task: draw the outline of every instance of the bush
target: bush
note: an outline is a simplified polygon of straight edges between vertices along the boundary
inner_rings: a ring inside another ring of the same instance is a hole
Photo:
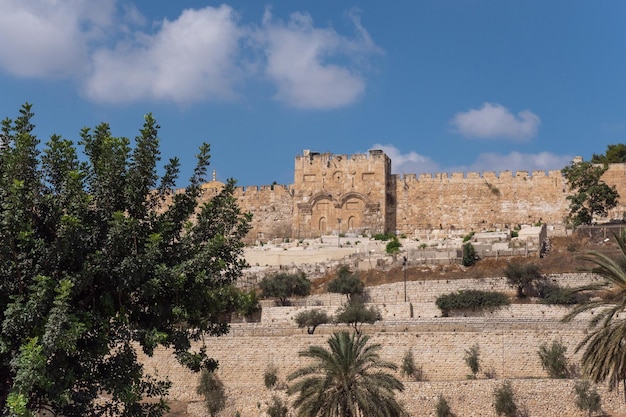
[[[264,384],[267,389],[272,389],[277,386],[278,380],[277,369],[274,364],[269,364],[266,369],[264,373]]]
[[[566,378],[569,376],[568,363],[565,354],[567,347],[563,345],[560,341],[554,340],[551,345],[544,343],[540,346],[538,353],[543,369],[545,369],[551,378]]]
[[[225,407],[226,397],[224,386],[223,384],[216,374],[205,369],[201,373],[198,386],[197,387],[197,394],[202,395],[208,412],[213,417],[214,417]]]
[[[401,375],[406,376],[416,381],[420,381],[423,379],[423,375],[422,368],[415,365],[413,354],[411,349],[408,349],[402,360],[401,369]]]
[[[391,239],[395,238],[395,236],[394,234],[386,233],[380,233],[373,235],[372,239],[382,241],[387,241]]]
[[[287,417],[288,409],[285,403],[281,398],[276,395],[274,395],[271,402],[268,407],[267,411],[268,417]]]
[[[539,287],[540,302],[544,304],[563,305],[567,305],[578,304],[584,302],[586,298],[583,294],[578,293],[568,289],[563,288],[556,284],[546,283]]]
[[[436,416],[439,417],[454,417],[454,416],[448,403],[444,396],[440,393],[436,407]]]
[[[479,259],[479,257],[474,247],[471,243],[465,243],[463,246],[462,262],[463,266],[469,267],[475,264]]]
[[[396,237],[394,237],[387,243],[386,248],[386,253],[388,254],[392,254],[392,255],[400,252],[400,247],[401,249],[402,245]]]
[[[299,328],[307,327],[307,334],[314,334],[316,327],[322,324],[330,323],[330,319],[325,311],[318,309],[313,309],[300,312],[296,315],[295,320]]]
[[[601,411],[601,398],[595,387],[591,387],[589,380],[580,380],[575,383],[573,388],[576,398],[576,406],[582,411],[587,411],[589,416],[591,417],[593,413],[597,413]]]
[[[494,308],[509,305],[510,301],[506,294],[495,292],[489,292],[477,290],[467,290],[440,296],[436,300],[436,305],[442,312],[443,316],[448,316],[449,312],[455,310],[478,310],[490,308]]]
[[[474,344],[473,346],[465,350],[465,354],[464,359],[466,363],[470,369],[472,373],[471,378],[476,379],[476,375],[480,370],[480,353],[478,344]]]
[[[517,413],[517,406],[515,402],[514,394],[513,390],[509,381],[505,381],[501,386],[497,387],[494,392],[495,401],[494,405],[496,412],[498,416],[504,415],[506,417],[515,417]]]
[[[475,232],[472,231],[463,237],[463,243],[465,243],[469,241],[474,236]]]

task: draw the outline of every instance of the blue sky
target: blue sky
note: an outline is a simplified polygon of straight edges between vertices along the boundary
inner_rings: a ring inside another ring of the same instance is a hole
[[[108,122],[115,136],[135,137],[143,122],[143,115],[151,111],[161,126],[162,158],[179,157],[183,165],[181,186],[191,173],[198,144],[206,140],[212,146],[212,167],[221,181],[233,176],[240,185],[292,184],[294,157],[304,150],[350,154],[381,147],[391,156],[395,173],[561,169],[577,154],[589,159],[593,153],[603,153],[608,144],[624,142],[626,131],[626,1],[578,1],[425,0],[405,2],[357,1],[232,1],[228,3],[185,0],[97,0],[2,0],[0,19],[0,117],[15,118],[22,102],[34,103],[36,135],[45,142],[53,132],[77,141],[80,128]]]

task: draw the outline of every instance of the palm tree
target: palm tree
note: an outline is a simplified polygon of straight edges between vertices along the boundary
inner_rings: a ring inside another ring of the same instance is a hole
[[[592,319],[589,324],[590,332],[576,348],[576,353],[585,347],[581,360],[581,366],[584,373],[596,383],[608,381],[609,389],[613,390],[621,381],[624,385],[626,402],[626,321],[623,316],[626,311],[626,244],[623,237],[615,235],[621,254],[615,259],[596,251],[590,251],[581,259],[593,264],[592,271],[606,279],[606,284],[586,286],[577,290],[596,290],[608,284],[609,290],[607,297],[580,305],[562,319],[567,322],[583,312],[595,309]]]
[[[310,346],[307,350],[299,352],[299,356],[311,358],[314,362],[287,376],[289,381],[297,380],[288,390],[289,395],[300,393],[293,405],[298,409],[298,417],[387,417],[406,416],[406,410],[395,400],[395,391],[402,391],[405,387],[396,377],[386,371],[396,370],[397,366],[392,363],[381,360],[378,352],[381,348],[381,344],[368,344],[369,337],[344,332],[334,333],[328,340],[329,350],[319,346]]]

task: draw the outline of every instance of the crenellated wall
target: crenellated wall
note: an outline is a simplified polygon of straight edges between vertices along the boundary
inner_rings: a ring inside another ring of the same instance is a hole
[[[331,234],[348,233],[371,235],[384,232],[398,233],[420,238],[431,230],[441,230],[447,233],[458,231],[506,229],[519,225],[540,222],[562,226],[570,205],[566,197],[571,191],[560,171],[523,171],[483,172],[391,175],[391,159],[380,150],[371,150],[368,154],[344,155],[306,151],[295,158],[294,185],[278,185],[255,187],[238,187],[235,194],[243,210],[253,214],[252,230],[248,236],[248,242],[265,241],[276,238],[308,238]],[[610,212],[609,219],[622,219],[626,202],[626,164],[611,164],[603,177],[606,183],[615,186],[622,197],[618,206]],[[214,181],[206,185],[205,198],[209,198],[219,191],[221,183]]]

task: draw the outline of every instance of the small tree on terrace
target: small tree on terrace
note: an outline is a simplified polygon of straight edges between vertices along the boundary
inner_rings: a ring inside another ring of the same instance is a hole
[[[313,334],[318,325],[330,323],[330,319],[325,311],[318,309],[313,309],[300,312],[296,315],[295,320],[299,328],[307,327],[307,334]]]
[[[359,279],[358,275],[353,273],[347,266],[343,265],[339,269],[336,277],[327,283],[327,291],[333,293],[338,293],[346,295],[348,303],[353,296],[363,296],[365,292],[365,287],[363,282]]]
[[[336,315],[335,320],[338,323],[344,323],[354,328],[357,335],[361,335],[361,326],[363,323],[372,324],[382,319],[381,313],[374,306],[366,307],[362,300],[355,298],[343,306]]]
[[[538,266],[532,263],[528,263],[508,262],[504,272],[507,279],[508,284],[516,288],[518,298],[522,298],[530,295],[536,281],[542,279],[542,275]]]
[[[618,201],[619,195],[614,186],[608,186],[601,178],[607,168],[606,166],[595,165],[590,162],[573,162],[569,165],[561,170],[566,179],[573,194],[566,197],[570,202],[570,211],[569,216],[574,225],[588,225],[592,223],[595,216],[607,216],[609,210],[615,207]]]
[[[310,294],[311,284],[310,280],[303,273],[299,274],[292,274],[281,273],[268,277],[264,277],[259,286],[262,292],[262,298],[278,298],[280,306],[284,306],[289,304],[288,298],[295,296],[306,296]]]

